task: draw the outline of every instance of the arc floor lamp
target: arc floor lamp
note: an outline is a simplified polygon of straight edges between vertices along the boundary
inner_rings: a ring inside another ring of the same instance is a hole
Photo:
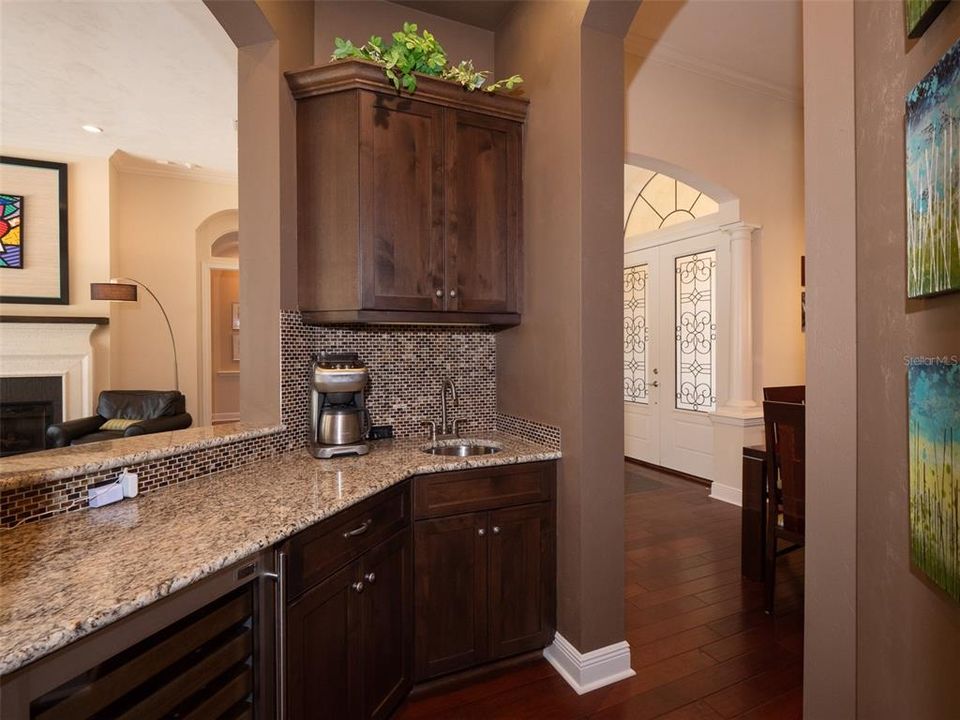
[[[146,284],[131,278],[122,277],[112,278],[109,282],[101,283],[90,283],[90,296],[92,300],[98,300],[128,302],[135,302],[138,298],[138,286],[143,288],[154,300],[158,306],[166,323],[172,345],[176,390],[179,391],[179,373],[175,338],[169,318],[161,302],[154,292]]]

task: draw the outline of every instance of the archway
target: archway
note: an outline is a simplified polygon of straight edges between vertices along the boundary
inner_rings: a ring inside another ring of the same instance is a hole
[[[240,420],[239,303],[239,214],[237,209],[228,209],[213,214],[201,223],[196,232],[198,306],[197,327],[199,410],[200,422],[206,425]]]

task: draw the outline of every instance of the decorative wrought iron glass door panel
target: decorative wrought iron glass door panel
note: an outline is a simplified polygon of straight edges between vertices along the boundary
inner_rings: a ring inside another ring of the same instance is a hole
[[[716,404],[716,250],[710,250],[675,258],[675,357],[676,365],[675,388],[675,405],[676,409],[707,413],[714,411]]]
[[[649,400],[647,385],[647,345],[648,337],[647,308],[647,290],[648,264],[644,264],[625,268],[624,273],[624,398],[625,402],[647,404]]]

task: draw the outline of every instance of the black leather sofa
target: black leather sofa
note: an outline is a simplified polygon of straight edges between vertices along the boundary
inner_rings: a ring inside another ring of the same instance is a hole
[[[192,416],[186,412],[184,395],[177,391],[127,390],[102,391],[98,400],[97,415],[51,425],[47,430],[47,446],[53,448],[123,438],[187,428],[192,424]],[[121,430],[100,430],[102,424],[113,419],[125,419],[138,421]]]

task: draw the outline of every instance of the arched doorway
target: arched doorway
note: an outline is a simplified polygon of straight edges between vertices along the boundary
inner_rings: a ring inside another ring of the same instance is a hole
[[[240,417],[240,372],[239,341],[240,323],[238,210],[232,209],[219,212],[206,219],[197,229],[197,256],[199,299],[198,327],[200,420],[204,425],[238,421]]]

